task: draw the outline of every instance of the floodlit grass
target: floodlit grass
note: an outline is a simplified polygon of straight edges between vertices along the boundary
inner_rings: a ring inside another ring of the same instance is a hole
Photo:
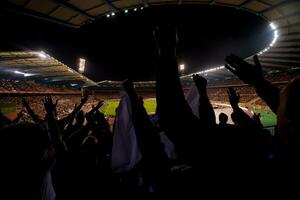
[[[150,113],[155,113],[156,107],[156,100],[154,99],[148,99],[144,100],[144,105],[145,107],[147,112]]]
[[[261,115],[261,120],[264,126],[272,126],[276,125],[277,120],[276,119],[276,115],[272,112],[264,110],[255,110],[256,113],[260,113]],[[105,115],[110,116],[115,116],[115,110],[118,106],[119,104],[119,100],[117,99],[113,100],[106,100],[101,110]],[[148,113],[154,113],[156,108],[156,100],[154,99],[145,99],[144,101],[144,105]]]
[[[119,100],[108,100],[106,101],[105,101],[103,106],[102,106],[100,110],[105,114],[103,115],[110,116],[114,116],[116,115],[115,111],[119,104]]]
[[[107,116],[115,116],[115,111],[119,104],[119,101],[121,101],[117,99],[115,100],[109,100],[105,101],[103,107],[102,105],[101,111]],[[154,99],[145,99],[144,101],[144,105],[148,113],[154,113],[156,108],[156,100]]]
[[[0,112],[3,114],[16,112],[16,106],[12,104],[1,104],[0,107]]]
[[[264,110],[255,110],[256,113],[260,113],[261,114],[261,118],[262,124],[265,126],[263,127],[269,126],[273,126],[277,124],[277,119],[276,115],[273,112]]]

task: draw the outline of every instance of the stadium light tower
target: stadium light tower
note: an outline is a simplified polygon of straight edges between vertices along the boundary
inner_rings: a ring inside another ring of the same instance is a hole
[[[184,64],[180,64],[179,67],[179,71],[183,72],[185,69],[185,65]]]
[[[184,71],[185,69],[185,65],[184,64],[180,64],[179,69],[180,71]]]
[[[180,64],[179,67],[179,72],[181,76],[184,75],[185,68],[185,64]]]
[[[79,66],[78,70],[80,73],[84,73],[85,69],[85,66],[86,60],[82,58],[79,58]]]

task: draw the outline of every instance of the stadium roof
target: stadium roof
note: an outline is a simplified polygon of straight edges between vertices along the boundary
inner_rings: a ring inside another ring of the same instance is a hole
[[[90,23],[100,18],[110,14],[118,15],[126,10],[139,9],[150,6],[161,5],[188,4],[201,4],[205,5],[233,7],[244,11],[253,13],[263,18],[273,25],[275,42],[265,49],[258,53],[262,64],[267,71],[295,68],[300,67],[300,0],[87,0],[5,0],[0,3],[1,7],[11,11],[27,15],[65,25],[77,28]],[[211,77],[217,79],[230,76],[226,69],[221,69],[212,73],[206,73]],[[98,85],[112,85],[112,82],[104,82]],[[68,81],[67,76],[62,81]],[[250,63],[253,59],[247,58]]]
[[[13,52],[0,52],[0,79],[10,80],[33,81],[37,83],[43,84],[62,85],[74,87],[82,87],[95,86],[96,83],[74,70],[52,57],[48,55],[43,52],[34,51],[26,52],[18,51]]]
[[[270,21],[274,21],[283,28],[285,33],[298,30],[299,32],[299,18],[300,4],[299,0],[87,0],[11,0],[0,1],[2,6],[9,10],[25,14],[63,24],[75,27],[80,27],[108,14],[121,12],[127,9],[131,9],[151,6],[153,5],[176,4],[203,4],[233,7],[254,13]],[[286,30],[287,26],[291,28],[291,30]]]

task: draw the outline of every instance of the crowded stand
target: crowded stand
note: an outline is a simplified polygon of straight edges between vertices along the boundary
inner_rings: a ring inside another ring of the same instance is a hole
[[[0,83],[0,93],[4,93],[6,92],[10,93],[14,92],[23,93],[29,92],[44,93],[78,93],[78,90],[70,88],[54,86],[46,85],[40,85],[30,82],[21,81],[1,80]]]

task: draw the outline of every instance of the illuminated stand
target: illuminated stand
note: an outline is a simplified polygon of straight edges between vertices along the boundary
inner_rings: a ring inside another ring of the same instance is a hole
[[[180,76],[184,76],[185,66],[185,64],[180,64],[179,66],[179,70]]]

